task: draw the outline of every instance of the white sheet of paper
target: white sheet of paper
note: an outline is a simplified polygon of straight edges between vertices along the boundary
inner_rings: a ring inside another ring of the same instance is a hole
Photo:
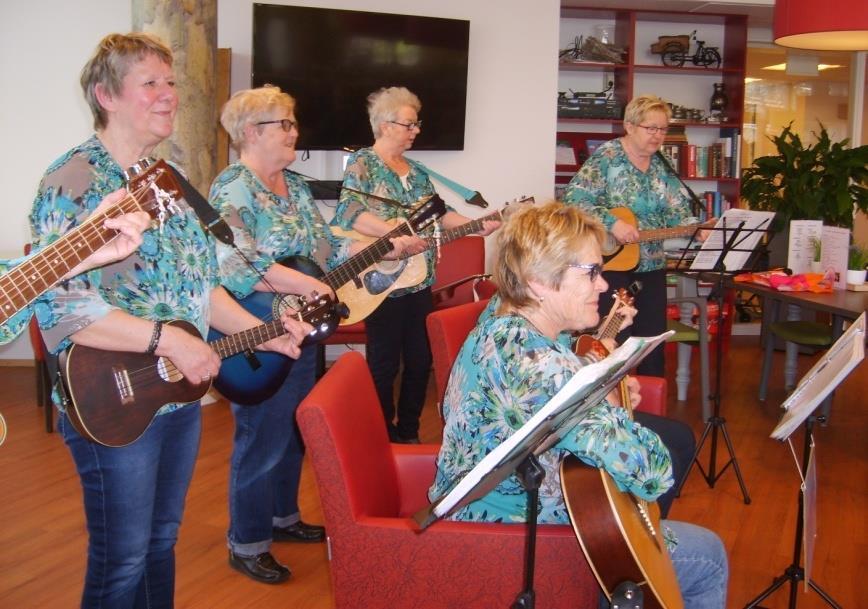
[[[708,238],[702,245],[701,249],[691,264],[691,270],[713,270],[719,258],[725,243],[724,238],[728,241],[737,227],[743,223],[742,230],[736,239],[733,248],[724,259],[725,271],[737,271],[744,268],[762,236],[774,217],[774,212],[766,212],[734,208],[726,211],[718,221]],[[726,230],[715,230],[725,228]]]
[[[786,440],[795,430],[864,358],[866,313],[863,313],[821,357],[813,367],[803,376],[794,390],[782,405],[786,411],[770,436],[774,439]]]
[[[846,289],[846,273],[847,269],[850,237],[850,230],[845,228],[830,226],[822,226],[822,241],[821,266],[824,272],[830,269],[834,270],[836,276],[835,289]]]

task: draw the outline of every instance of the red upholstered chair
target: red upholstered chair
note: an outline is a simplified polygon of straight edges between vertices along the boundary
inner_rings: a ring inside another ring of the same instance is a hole
[[[446,308],[478,300],[478,290],[488,290],[489,276],[485,272],[485,242],[483,237],[476,235],[469,235],[441,246],[439,259],[436,264],[435,279],[432,289],[435,310]]]
[[[430,346],[433,358],[433,363],[438,402],[438,406],[441,405],[453,364],[467,336],[476,324],[478,317],[489,301],[485,300],[470,303],[431,313],[426,320]],[[640,381],[642,399],[638,410],[661,415],[665,414],[667,395],[667,385],[665,379],[654,377],[638,377]]]
[[[419,533],[410,517],[428,504],[426,492],[433,480],[438,445],[390,445],[374,387],[365,361],[358,352],[343,354],[303,401],[296,415],[316,477],[328,536],[331,573],[336,609],[446,608],[479,609],[510,606],[523,587],[525,527],[521,525],[468,523],[440,521]],[[536,606],[548,609],[596,609],[599,590],[570,526],[540,526],[537,542],[535,581]]]

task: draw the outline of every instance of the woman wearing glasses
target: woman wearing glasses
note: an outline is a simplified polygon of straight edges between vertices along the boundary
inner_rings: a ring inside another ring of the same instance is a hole
[[[690,224],[698,220],[690,215],[689,200],[680,183],[657,153],[665,139],[671,112],[665,101],[656,96],[644,95],[632,100],[625,109],[624,124],[625,134],[600,146],[583,165],[568,185],[563,198],[564,203],[578,205],[592,213],[619,242],[628,243],[639,239],[639,231]],[[632,327],[618,341],[633,333],[640,336],[658,335],[666,330],[665,258],[662,241],[652,241],[640,244],[640,262],[634,270],[621,272],[607,271],[605,277],[612,291],[625,287],[638,279],[642,284],[642,290],[636,298],[636,306],[639,312]],[[645,375],[664,376],[664,353],[661,345],[640,364],[638,372]],[[610,210],[621,207],[628,208],[636,216],[637,227],[615,217]],[[606,315],[613,300],[607,295],[602,298],[601,314]]]
[[[395,201],[395,205],[372,199],[346,189],[342,191],[333,223],[344,229],[352,229],[365,235],[379,237],[385,234],[407,215],[408,209],[436,193],[425,169],[404,156],[420,133],[422,124],[418,117],[422,105],[417,96],[403,86],[379,89],[368,97],[368,113],[375,140],[373,146],[359,150],[349,158],[342,185],[357,191],[373,194]],[[419,419],[424,402],[432,362],[425,325],[425,318],[432,308],[430,285],[434,278],[434,254],[430,250],[425,253],[428,269],[427,278],[417,286],[394,291],[366,320],[367,341],[366,357],[379,396],[390,438],[395,442],[418,443]],[[447,229],[459,226],[471,220],[450,209],[441,219],[442,226]],[[403,368],[397,412],[393,395],[393,386],[403,357]],[[427,247],[423,239],[415,239],[410,251],[421,252]],[[488,234],[499,226],[499,222],[486,222],[480,234]]]
[[[499,306],[488,315],[484,314],[463,345],[451,372],[443,404],[445,424],[434,483],[428,497],[436,501],[491,451],[542,408],[583,365],[569,346],[569,333],[593,328],[599,323],[598,300],[608,285],[600,274],[602,226],[577,208],[554,202],[538,207],[525,207],[510,215],[499,234],[494,276],[499,289]],[[539,524],[564,524],[570,522],[559,483],[559,461],[568,451],[592,466],[606,469],[621,488],[651,502],[674,484],[668,451],[657,434],[630,420],[624,408],[614,408],[604,400],[554,446],[538,457],[546,475],[539,491]],[[713,532],[687,523],[664,521],[672,558],[686,607],[693,609],[721,609],[725,606],[728,572],[726,553],[720,541]],[[450,518],[461,521],[521,523],[526,519],[527,497],[517,477],[513,474],[487,495],[454,513]],[[635,382],[631,387],[631,402],[638,404]]]
[[[312,259],[326,272],[365,247],[363,243],[334,235],[320,213],[305,180],[286,168],[296,159],[296,144],[299,134],[293,98],[275,86],[264,87],[236,92],[222,109],[221,122],[239,153],[239,160],[222,171],[211,186],[210,201],[233,229],[236,245],[255,269],[229,246],[218,244],[221,281],[236,297],[243,298],[256,291],[302,294],[332,292],[328,285],[276,262],[294,254]],[[315,383],[315,345],[305,347],[277,394],[255,406],[231,405],[236,424],[229,482],[230,524],[228,533],[229,565],[258,582],[277,584],[287,579],[291,572],[270,554],[272,541],[319,543],[325,539],[324,528],[301,521],[298,503],[298,488],[304,450],[295,425],[295,409]],[[394,239],[391,256],[399,255],[410,238]]]

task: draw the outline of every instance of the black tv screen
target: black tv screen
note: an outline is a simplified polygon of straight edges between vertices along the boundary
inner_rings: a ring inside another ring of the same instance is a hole
[[[462,150],[464,141],[469,31],[469,21],[463,20],[281,5],[253,4],[253,87],[272,84],[291,94],[297,101],[296,116],[300,124],[299,149],[334,150],[371,145],[373,137],[367,113],[367,95],[382,87],[405,86],[420,97],[424,128],[413,144],[415,150]]]

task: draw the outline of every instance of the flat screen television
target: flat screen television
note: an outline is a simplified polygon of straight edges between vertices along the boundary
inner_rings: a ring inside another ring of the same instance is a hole
[[[254,3],[253,9],[252,82],[254,87],[269,83],[280,87],[297,99],[296,116],[300,124],[299,149],[334,150],[371,145],[373,137],[367,113],[367,95],[381,87],[405,86],[419,96],[422,103],[423,130],[414,142],[414,150],[462,150],[464,144],[469,32],[469,21],[453,19]]]

